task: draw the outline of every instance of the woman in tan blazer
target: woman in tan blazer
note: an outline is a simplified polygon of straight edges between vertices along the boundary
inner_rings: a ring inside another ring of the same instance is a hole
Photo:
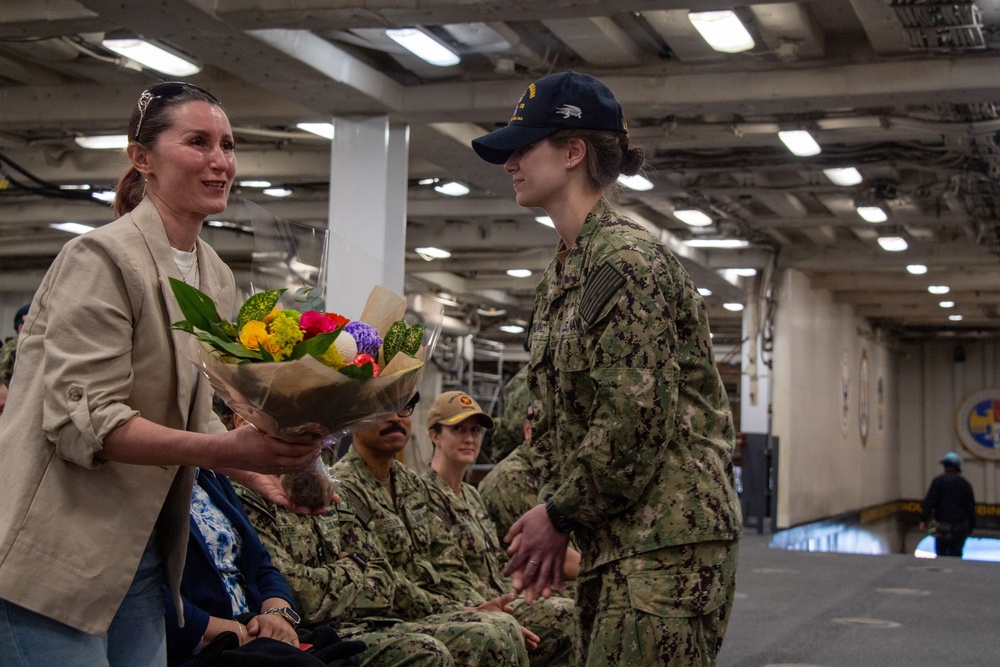
[[[249,426],[228,432],[211,410],[212,388],[185,356],[188,335],[168,328],[183,317],[167,283],[170,277],[186,281],[212,297],[223,314],[234,312],[235,286],[232,273],[199,235],[205,217],[224,211],[236,169],[234,141],[227,116],[214,96],[188,83],[162,83],[143,92],[130,118],[128,155],[132,166],[117,186],[116,221],[68,242],[55,260],[36,293],[20,336],[16,368],[6,409],[0,418],[0,485],[4,494],[0,523],[0,664],[12,665],[165,665],[163,585],[170,586],[179,611],[179,579],[183,570],[194,468],[229,468],[271,473],[304,469],[318,454],[318,445],[291,445],[269,438]]]

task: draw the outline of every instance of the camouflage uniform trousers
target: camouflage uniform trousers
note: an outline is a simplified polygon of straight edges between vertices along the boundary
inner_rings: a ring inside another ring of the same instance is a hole
[[[539,646],[528,654],[532,667],[575,667],[577,663],[576,643],[577,639],[577,623],[576,602],[563,594],[538,600],[527,606],[522,596],[513,602],[513,616],[526,628],[539,636]]]
[[[501,612],[461,611],[435,614],[411,622],[396,622],[385,626],[375,621],[365,622],[366,631],[379,632],[385,629],[395,633],[419,633],[433,637],[445,646],[457,667],[528,667],[529,661],[520,625],[512,615]],[[380,667],[383,663],[371,663]]]
[[[578,603],[581,619],[580,655],[586,657],[582,663],[586,667],[605,667],[617,665],[661,665],[669,667],[710,667],[715,665],[731,612],[735,590],[738,540],[695,543],[662,549],[611,562],[582,576],[578,584]]]
[[[458,667],[447,647],[440,641],[429,635],[402,631],[391,630],[384,632],[366,632],[359,628],[338,628],[339,635],[344,639],[364,641],[367,646],[366,650],[359,655],[362,667]]]

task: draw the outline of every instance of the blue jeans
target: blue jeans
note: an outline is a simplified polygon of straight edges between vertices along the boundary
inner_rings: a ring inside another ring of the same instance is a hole
[[[166,666],[166,649],[163,588],[164,584],[159,555],[151,537],[130,588],[112,621],[106,636],[93,635],[76,629],[0,598],[0,663],[6,667],[160,667]]]

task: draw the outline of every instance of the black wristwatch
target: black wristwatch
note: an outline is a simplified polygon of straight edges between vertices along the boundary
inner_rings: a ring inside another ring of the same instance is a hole
[[[548,516],[554,527],[558,532],[566,534],[573,532],[578,526],[576,522],[562,514],[556,507],[551,498],[546,501],[545,507]]]
[[[293,629],[298,627],[301,621],[300,616],[295,611],[295,610],[289,607],[275,607],[262,612],[262,615],[275,614],[284,618],[292,625]]]

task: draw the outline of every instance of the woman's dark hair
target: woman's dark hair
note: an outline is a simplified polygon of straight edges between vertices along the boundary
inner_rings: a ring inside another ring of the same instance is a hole
[[[644,162],[644,152],[639,148],[630,148],[627,134],[618,132],[575,130],[558,130],[547,138],[558,147],[566,146],[571,139],[578,138],[584,141],[588,147],[586,168],[589,181],[597,190],[605,190],[615,184],[620,175],[631,176],[638,173]]]
[[[173,110],[179,105],[193,101],[203,101],[221,107],[219,100],[203,89],[188,83],[180,82],[168,82],[155,85],[143,91],[131,114],[128,127],[129,141],[151,146],[163,132],[173,125]],[[116,195],[113,205],[115,215],[120,216],[134,209],[143,198],[145,186],[143,176],[133,167],[129,167],[125,174],[121,177],[115,189]]]

